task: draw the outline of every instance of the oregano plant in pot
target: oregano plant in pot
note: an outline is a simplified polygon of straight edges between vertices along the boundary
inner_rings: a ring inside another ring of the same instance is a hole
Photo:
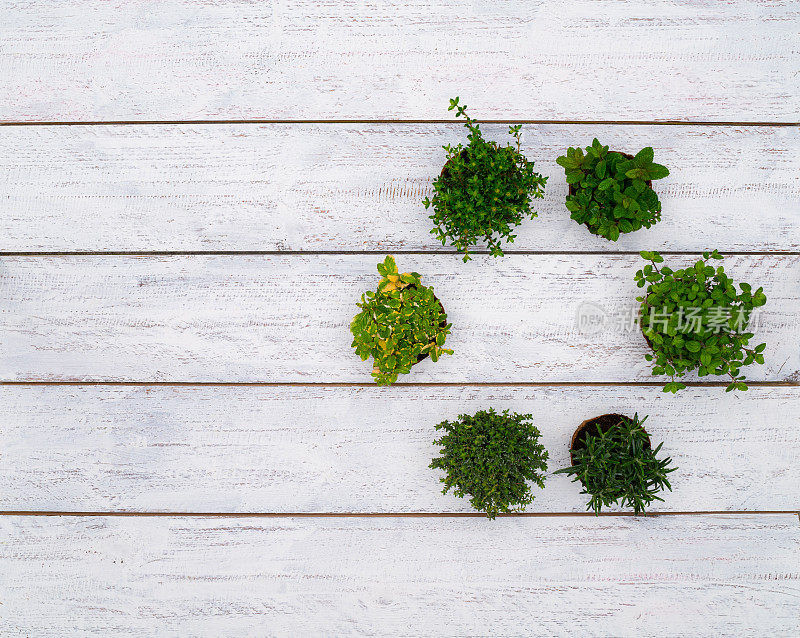
[[[445,421],[435,426],[442,436],[433,442],[440,447],[440,456],[431,461],[430,468],[444,470],[445,476],[439,479],[445,486],[441,493],[446,494],[451,488],[457,497],[468,497],[473,508],[485,512],[488,518],[494,519],[498,513],[520,512],[535,499],[529,483],[543,489],[547,467],[548,453],[539,441],[540,432],[532,423],[530,414],[510,414],[508,410],[498,413],[492,408],[470,415],[462,414],[453,422]]]
[[[702,258],[689,267],[674,270],[663,264],[664,258],[657,252],[644,251],[639,254],[649,263],[636,272],[635,279],[639,288],[645,288],[645,294],[636,298],[641,304],[639,313],[643,335],[653,351],[645,357],[653,363],[652,374],[671,377],[663,389],[674,394],[687,386],[677,379],[696,369],[699,376],[717,375],[730,377],[727,391],[748,389],[740,368],[754,363],[763,364],[765,343],[749,348],[749,343],[754,334],[748,330],[753,310],[768,301],[761,287],[754,291],[749,283],[735,284],[721,265],[714,267],[709,260],[719,261],[724,257],[716,250],[702,253]]]
[[[652,450],[650,438],[643,425],[647,418],[639,419],[636,413],[632,419],[619,414],[607,414],[584,421],[575,431],[570,446],[571,466],[557,470],[556,474],[563,473],[574,477],[573,482],[580,481],[584,489],[581,493],[591,496],[586,508],[599,514],[602,509],[616,503],[625,508],[632,508],[636,514],[641,514],[655,500],[664,501],[657,494],[665,488],[672,491],[667,475],[675,470],[669,457],[658,459],[662,443]]]
[[[434,196],[422,200],[426,209],[433,208],[433,214],[429,216],[436,226],[430,231],[445,245],[450,244],[463,254],[463,261],[469,261],[469,247],[485,241],[492,256],[503,256],[501,242],[514,242],[513,229],[527,217],[532,219],[538,215],[532,208],[532,200],[543,197],[547,178],[534,171],[534,162],[528,160],[521,152],[521,125],[509,127],[509,134],[514,138],[514,144],[503,146],[494,141],[484,139],[478,123],[466,114],[466,106],[461,106],[458,97],[450,100],[449,110],[456,109],[456,116],[465,118],[465,127],[469,130],[468,145],[445,145],[447,160],[441,173],[433,182]]]
[[[382,277],[376,290],[364,293],[358,306],[362,309],[352,320],[350,329],[354,338],[351,345],[363,362],[371,356],[374,361],[372,375],[378,385],[389,385],[395,382],[399,374],[408,374],[412,366],[429,356],[435,363],[442,354],[453,354],[452,349],[443,348],[450,328],[444,308],[434,294],[433,288],[422,284],[420,274],[415,272],[399,273],[393,257],[387,256],[383,263],[378,264],[378,272]]]
[[[613,241],[617,240],[621,234],[636,231],[643,227],[649,228],[661,219],[661,204],[652,186],[652,181],[666,177],[670,173],[666,167],[653,162],[654,152],[652,147],[645,147],[634,156],[616,151],[610,151],[595,138],[585,152],[580,148],[568,148],[566,155],[557,158],[556,162],[564,168],[569,189],[565,204],[572,219],[587,226],[592,233]]]

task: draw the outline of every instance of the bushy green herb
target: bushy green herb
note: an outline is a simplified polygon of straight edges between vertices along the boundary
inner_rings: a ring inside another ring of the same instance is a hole
[[[590,494],[587,508],[599,514],[602,508],[617,502],[622,507],[631,507],[639,515],[654,500],[664,501],[656,494],[665,488],[672,489],[666,476],[677,468],[669,467],[672,458],[656,459],[663,444],[658,445],[655,450],[651,449],[648,436],[642,425],[647,417],[639,421],[636,414],[633,419],[621,417],[617,423],[608,427],[598,427],[595,433],[587,432],[582,441],[576,442],[573,454],[573,466],[555,471],[573,476],[573,482],[581,481],[584,487],[582,494]]]
[[[464,255],[464,262],[469,260],[469,247],[483,241],[487,243],[491,256],[502,256],[501,241],[513,242],[516,236],[511,231],[526,217],[534,218],[538,214],[531,209],[531,198],[543,198],[543,191],[547,178],[534,171],[534,162],[528,160],[520,153],[521,125],[509,127],[509,134],[516,139],[516,146],[500,146],[497,142],[485,140],[476,121],[465,114],[466,106],[459,106],[457,97],[450,101],[449,110],[457,109],[457,116],[465,117],[469,143],[466,148],[462,144],[443,146],[447,153],[447,162],[441,175],[433,181],[434,194],[432,199],[426,198],[423,202],[426,208],[433,207],[431,218],[436,226],[432,231],[445,246],[448,242]]]
[[[435,363],[443,353],[452,354],[452,350],[443,347],[451,326],[439,301],[435,298],[433,288],[422,285],[420,276],[417,272],[399,274],[393,257],[387,256],[384,262],[378,265],[378,271],[382,278],[375,292],[369,291],[362,295],[361,302],[357,304],[362,310],[354,317],[350,328],[354,338],[352,345],[363,361],[373,356],[374,366],[372,374],[378,385],[390,385],[396,381],[398,374],[408,374],[413,364],[428,354]]]
[[[670,174],[667,168],[653,162],[654,152],[651,147],[644,148],[631,159],[604,146],[595,138],[584,154],[581,148],[568,148],[566,156],[557,157],[557,163],[565,169],[567,182],[572,188],[566,199],[566,206],[574,220],[582,224],[586,224],[591,232],[613,241],[617,240],[621,234],[647,228],[660,220],[661,203],[648,182],[665,177]]]
[[[754,293],[749,283],[740,283],[738,293],[732,280],[725,274],[723,266],[714,267],[708,264],[709,259],[720,260],[724,257],[716,250],[703,253],[703,258],[688,268],[673,270],[667,266],[658,267],[664,260],[660,253],[644,251],[639,254],[650,263],[636,273],[635,278],[639,288],[646,286],[646,294],[637,298],[641,303],[640,313],[642,329],[654,352],[645,358],[654,362],[652,373],[656,375],[668,375],[672,379],[664,386],[664,391],[674,393],[687,386],[675,379],[685,376],[686,371],[697,369],[699,376],[714,375],[728,375],[731,380],[726,391],[748,389],[739,368],[755,363],[764,364],[764,343],[752,348],[747,347],[754,333],[746,332],[753,309],[766,304],[766,296],[760,286]]]
[[[469,496],[471,505],[477,510],[484,511],[491,520],[499,513],[521,511],[535,499],[527,482],[531,481],[543,489],[548,453],[539,442],[540,432],[530,421],[531,415],[509,414],[508,409],[500,414],[490,409],[472,415],[462,415],[454,422],[444,421],[435,427],[444,434],[433,443],[441,447],[440,456],[432,461],[429,467],[443,470],[447,475],[439,480],[445,484],[442,494],[453,488],[456,497]]]

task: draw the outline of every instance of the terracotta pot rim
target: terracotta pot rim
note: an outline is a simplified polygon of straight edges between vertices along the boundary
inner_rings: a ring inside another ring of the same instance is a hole
[[[642,335],[651,351],[655,352],[654,351],[653,344],[649,337],[645,334],[644,328],[640,320],[640,330],[642,334]]]

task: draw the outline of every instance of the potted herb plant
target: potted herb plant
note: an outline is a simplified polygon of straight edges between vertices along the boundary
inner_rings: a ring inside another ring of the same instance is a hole
[[[457,117],[463,116],[468,133],[469,145],[445,145],[447,160],[441,173],[433,182],[434,194],[423,201],[425,208],[434,208],[430,217],[435,226],[431,231],[445,246],[449,243],[464,255],[463,260],[469,261],[469,247],[485,241],[492,256],[502,256],[501,241],[513,242],[516,236],[512,234],[513,229],[526,217],[534,218],[538,215],[531,207],[532,198],[542,198],[547,178],[534,171],[534,163],[520,153],[521,125],[509,127],[509,134],[515,138],[515,145],[500,146],[497,142],[484,140],[478,123],[468,116],[456,97],[450,100],[449,110],[457,109]]]
[[[740,374],[740,369],[753,363],[764,364],[764,343],[751,348],[747,346],[754,333],[747,331],[753,309],[766,304],[766,296],[760,286],[755,292],[749,284],[741,283],[738,290],[721,265],[715,268],[709,264],[709,259],[722,260],[723,256],[716,250],[703,253],[703,258],[690,267],[674,270],[667,266],[659,266],[664,260],[660,253],[644,251],[639,254],[650,263],[635,273],[635,277],[638,287],[646,287],[646,294],[635,298],[641,303],[640,318],[643,335],[654,352],[645,358],[653,363],[652,375],[667,375],[672,379],[664,386],[664,391],[675,393],[687,386],[676,379],[684,376],[687,371],[697,370],[699,376],[714,375],[727,375],[731,380],[726,390],[746,390],[745,377]]]
[[[621,233],[635,232],[643,227],[649,228],[661,219],[661,204],[652,186],[652,181],[669,175],[668,168],[653,162],[654,152],[651,147],[644,148],[635,155],[609,150],[609,146],[604,146],[595,138],[585,153],[579,148],[568,148],[566,155],[557,158],[557,163],[565,169],[569,192],[566,198],[566,208],[570,211],[572,220],[587,226],[592,233],[616,242]]]
[[[443,470],[446,474],[440,480],[445,486],[441,493],[445,494],[452,488],[457,497],[469,496],[471,505],[477,510],[485,512],[488,518],[494,519],[498,513],[519,512],[534,500],[529,481],[543,489],[548,453],[539,442],[540,432],[531,422],[532,415],[509,414],[508,409],[499,414],[492,408],[470,415],[461,415],[453,422],[445,421],[435,426],[443,435],[433,443],[441,446],[440,457],[434,458],[429,467]]]
[[[649,436],[643,427],[646,417],[640,421],[636,413],[632,419],[619,414],[607,414],[584,421],[574,433],[570,446],[571,466],[555,471],[573,476],[573,482],[580,481],[584,488],[583,493],[591,496],[586,508],[599,514],[602,508],[617,503],[622,507],[632,508],[637,515],[643,513],[653,500],[664,501],[657,494],[665,488],[672,490],[667,475],[675,470],[669,458],[657,459],[662,443],[652,450]]]
[[[421,276],[417,272],[399,274],[394,258],[388,255],[384,262],[378,265],[378,271],[382,278],[375,292],[369,291],[362,295],[361,302],[357,304],[361,309],[351,322],[350,330],[354,338],[351,345],[363,361],[371,356],[374,360],[373,376],[378,385],[390,385],[396,381],[398,374],[408,374],[411,367],[429,356],[435,363],[443,353],[452,354],[452,350],[443,347],[451,326],[447,321],[447,316],[442,305],[434,294],[433,288],[421,284]]]

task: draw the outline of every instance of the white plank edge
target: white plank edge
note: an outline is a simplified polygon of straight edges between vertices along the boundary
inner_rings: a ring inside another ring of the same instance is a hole
[[[132,0],[122,5],[76,0],[59,3],[41,1],[7,4],[3,16],[0,76],[6,79],[0,102],[0,119],[10,121],[72,121],[288,118],[293,119],[442,119],[450,98],[459,94],[477,115],[488,118],[627,120],[796,121],[800,108],[795,28],[800,17],[796,4],[771,2],[621,3],[611,0],[564,3],[559,0],[454,0],[320,3],[310,0],[275,2],[173,0],[155,5],[144,0]]]
[[[7,257],[0,260],[0,297],[5,300],[0,320],[0,379],[10,381],[356,382],[371,382],[371,362],[363,362],[353,353],[349,328],[360,294],[378,285],[375,255],[238,255],[234,256],[113,257],[99,256]],[[426,359],[400,380],[408,382],[606,382],[656,381],[644,356],[649,350],[639,330],[624,320],[637,312],[634,273],[644,260],[632,255],[513,255],[497,259],[483,255],[464,265],[457,255],[401,255],[400,271],[419,271],[443,304],[454,327],[447,343],[457,353],[434,363]],[[729,256],[724,263],[733,279],[764,287],[769,302],[754,319],[755,343],[767,342],[766,364],[750,366],[745,372],[752,381],[797,381],[800,377],[800,352],[797,339],[800,317],[800,256]],[[577,327],[579,314],[606,321],[601,332]],[[693,257],[673,257],[671,266],[693,264]]]
[[[670,475],[673,490],[663,492],[664,503],[653,502],[651,512],[722,511],[778,511],[800,509],[796,491],[800,481],[800,387],[756,387],[740,395],[720,392],[719,388],[690,388],[674,397],[654,387],[394,387],[390,388],[223,386],[184,387],[110,386],[4,386],[0,410],[0,511],[264,512],[473,512],[467,500],[441,494],[440,472],[427,466],[440,449],[433,444],[436,423],[491,407],[532,414],[549,454],[549,472],[569,465],[568,447],[573,431],[583,419],[612,412],[649,417],[645,424],[655,444],[663,441],[662,456],[670,456],[678,470]],[[562,475],[548,475],[545,490],[534,489],[535,501],[527,512],[584,512],[587,500],[579,484]]]
[[[439,518],[373,519],[249,519],[0,517],[0,564],[4,578],[1,624],[6,635],[66,636],[353,635],[458,636],[470,635],[517,636],[657,636],[668,627],[670,636],[796,636],[798,627],[797,600],[800,590],[800,526],[795,515],[721,515],[644,518],[509,518],[496,520]]]
[[[431,223],[421,201],[432,192],[431,184],[446,158],[441,145],[466,141],[461,125],[300,124],[292,125],[61,126],[0,128],[0,201],[5,212],[0,220],[0,250],[11,252],[44,251],[284,251],[445,250],[430,233]],[[800,248],[800,131],[794,128],[744,127],[532,125],[524,127],[524,152],[548,179],[544,200],[534,201],[539,216],[520,225],[510,250],[604,251],[659,250],[796,251]],[[612,242],[595,236],[569,218],[564,202],[567,191],[563,170],[554,160],[570,146],[586,146],[595,136],[613,148],[632,152],[653,145],[658,161],[670,167],[671,175],[655,184],[663,205],[662,222]],[[507,126],[484,126],[486,138],[507,141]]]

